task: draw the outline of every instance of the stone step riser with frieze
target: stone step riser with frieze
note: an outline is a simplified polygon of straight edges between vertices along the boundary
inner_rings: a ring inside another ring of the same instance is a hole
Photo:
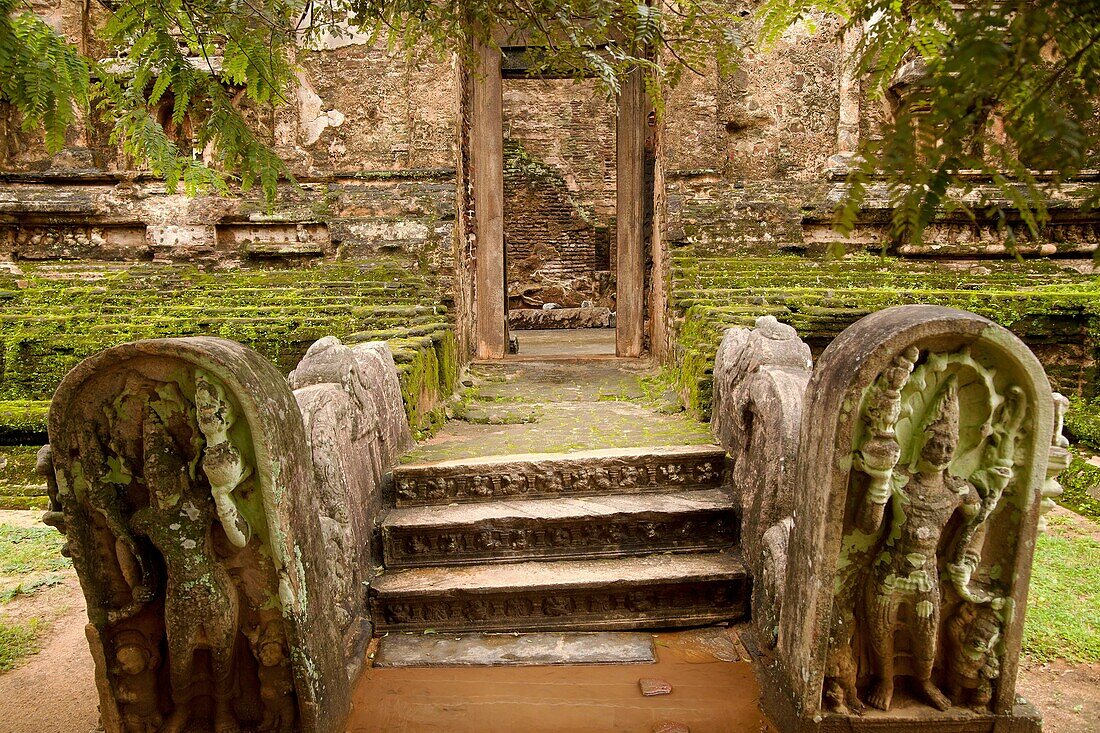
[[[749,613],[750,579],[737,559],[726,553],[663,555],[635,558],[552,561],[445,568],[424,568],[389,573],[375,580],[370,591],[373,616],[379,632],[442,630],[525,631],[562,629],[581,630],[687,627],[742,619]]]
[[[724,473],[725,452],[715,446],[687,446],[683,447],[634,449],[608,449],[566,454],[528,454],[398,466],[393,472],[396,507],[404,507],[555,497],[573,497],[715,488],[721,485]]]
[[[616,557],[664,552],[717,551],[735,546],[738,541],[739,519],[733,499],[722,489],[683,492],[599,497],[565,498],[455,505],[447,507],[419,507],[391,510],[381,525],[386,568],[474,564],[548,558]]]

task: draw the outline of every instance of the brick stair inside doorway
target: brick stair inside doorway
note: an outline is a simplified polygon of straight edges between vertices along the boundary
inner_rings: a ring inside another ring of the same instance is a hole
[[[663,448],[614,449],[558,454],[529,454],[403,465],[394,469],[396,503],[381,520],[384,571],[371,584],[370,597],[379,632],[442,630],[525,631],[556,629],[587,630],[694,626],[743,618],[749,613],[749,578],[738,556],[739,515],[724,482],[724,452],[713,445]]]

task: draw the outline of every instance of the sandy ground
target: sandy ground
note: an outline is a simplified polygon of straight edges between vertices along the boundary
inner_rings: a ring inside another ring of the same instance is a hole
[[[98,715],[93,666],[84,633],[86,618],[84,599],[74,574],[70,570],[63,583],[14,600],[2,608],[7,618],[41,617],[49,624],[42,640],[42,650],[16,669],[0,675],[0,733],[90,733],[97,729]],[[1017,690],[1043,712],[1045,733],[1100,733],[1100,664],[1072,665],[1062,662],[1039,664],[1022,659]],[[486,730],[484,717],[475,716],[466,704],[485,700],[484,679],[473,683],[459,679],[438,680],[442,672],[410,671],[390,677],[365,674],[358,691],[367,694],[377,706],[366,717],[362,699],[357,701],[352,731],[378,730],[374,720],[380,709],[409,712],[408,700],[429,698],[442,691],[451,693],[442,709],[434,700],[434,714],[445,708],[451,713],[465,710],[471,721],[481,722],[470,730]],[[615,701],[597,698],[586,700],[579,690],[561,694],[562,682],[553,672],[527,671],[531,679],[522,681],[534,691],[549,690],[543,701],[505,713],[505,717],[528,724],[569,709],[574,715],[599,715],[600,707]],[[702,670],[718,667],[691,669],[691,663],[713,661],[694,659],[681,649],[678,655],[685,666],[667,671],[685,689],[696,688],[703,704],[728,699],[728,691],[715,690]],[[500,704],[511,708],[517,698],[504,687],[514,670],[496,668],[489,673],[498,677]],[[1100,539],[1100,527],[1059,507],[1054,516],[1070,518],[1079,530]],[[674,720],[696,722],[695,733],[701,731],[690,707],[681,709],[672,704],[660,713]],[[37,520],[38,512],[0,512],[0,521],[19,524]],[[641,716],[648,721],[658,710],[625,705],[623,715]],[[626,682],[637,676],[637,667],[631,665],[619,671]],[[751,711],[742,706],[728,714],[751,719]],[[745,671],[731,665],[722,672],[735,676]],[[446,730],[440,728],[407,726],[400,730]],[[750,677],[743,675],[734,682],[747,685]],[[755,732],[759,724],[753,719],[748,728]],[[601,680],[608,673],[606,667],[598,673]],[[481,715],[492,706],[480,705]],[[536,726],[521,729],[555,730]],[[538,680],[539,674],[553,679]]]
[[[0,733],[89,733],[98,727],[98,714],[93,665],[84,631],[87,620],[83,598],[74,577],[63,585],[35,594],[35,608],[26,603],[17,608],[6,607],[4,612],[21,615],[37,610],[40,617],[49,613],[49,607],[69,609],[52,622],[43,640],[42,650],[16,669],[0,675]]]

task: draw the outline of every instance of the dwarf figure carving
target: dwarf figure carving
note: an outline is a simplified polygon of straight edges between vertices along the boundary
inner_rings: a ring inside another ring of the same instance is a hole
[[[259,730],[280,733],[288,733],[294,729],[295,711],[294,684],[284,637],[280,624],[276,622],[269,622],[254,642],[254,652],[259,665],[260,696],[263,704],[263,719]]]
[[[114,672],[117,677],[116,696],[126,733],[157,733],[164,720],[159,708],[156,671],[159,666],[159,656],[142,633],[133,629],[120,632],[114,639]]]
[[[946,692],[954,704],[967,705],[977,710],[986,709],[992,697],[992,681],[1000,675],[1000,664],[996,648],[1001,636],[1001,622],[992,606],[963,602],[947,624],[947,634],[950,644],[946,674]]]

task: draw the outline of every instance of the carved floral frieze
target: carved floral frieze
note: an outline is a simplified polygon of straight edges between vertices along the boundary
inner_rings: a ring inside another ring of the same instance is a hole
[[[722,467],[720,462],[712,458],[640,459],[632,461],[623,460],[602,465],[541,465],[518,466],[470,474],[461,469],[451,474],[441,470],[427,475],[398,474],[395,479],[398,506],[544,496],[571,496],[658,490],[664,488],[690,488],[714,486],[720,480]]]

